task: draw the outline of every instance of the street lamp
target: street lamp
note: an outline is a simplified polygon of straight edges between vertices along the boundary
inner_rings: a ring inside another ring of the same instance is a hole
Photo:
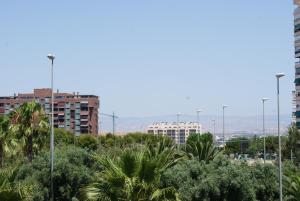
[[[51,200],[54,201],[54,196],[53,179],[54,161],[54,100],[53,83],[53,73],[54,69],[53,67],[55,56],[51,54],[48,54],[47,56],[51,61],[51,97],[51,130],[50,145],[50,149],[51,167]]]
[[[227,105],[223,105],[223,145],[225,151],[225,108],[230,107]]]
[[[198,129],[200,127],[200,134],[202,134],[202,126],[201,128],[200,125],[200,112],[202,112],[204,111],[199,109],[195,112],[197,112],[197,119]],[[198,137],[199,139],[199,134]]]
[[[197,121],[199,132],[201,132],[197,134],[197,135],[198,143],[200,139],[200,135],[202,134],[202,125],[201,128],[200,125],[200,112],[202,112],[204,111],[199,109],[195,112],[197,112]],[[200,130],[199,128],[200,127],[200,128]]]
[[[216,120],[214,119],[212,120],[213,124],[213,138],[214,140],[216,135],[215,134],[215,126]]]
[[[266,141],[265,126],[265,103],[268,99],[269,101],[269,98],[262,98],[263,108],[263,129],[264,143],[264,163],[265,165],[266,157]]]
[[[280,117],[279,98],[279,79],[284,76],[284,73],[278,73],[277,75],[276,73],[277,83],[277,123],[278,131],[277,129],[278,134],[278,138],[279,150],[278,149],[279,155],[279,159],[278,157],[279,165],[279,181],[280,201],[284,200],[283,199],[282,186],[282,170],[281,153],[281,144],[280,127]]]
[[[177,118],[177,142],[180,143],[180,139],[179,128],[179,120],[181,113],[180,112],[176,114]],[[175,143],[176,141],[176,135],[175,137]],[[186,142],[186,139],[185,140]]]

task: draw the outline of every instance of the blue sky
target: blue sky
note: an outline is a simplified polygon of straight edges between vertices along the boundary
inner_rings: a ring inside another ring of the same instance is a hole
[[[50,83],[50,64],[46,57],[47,53],[54,53],[57,57],[55,61],[55,88],[69,92],[78,91],[83,94],[95,94],[101,97],[101,111],[110,113],[114,111],[121,116],[146,116],[181,113],[194,114],[197,108],[203,109],[205,114],[222,114],[222,104],[229,104],[228,115],[259,115],[261,111],[261,97],[271,98],[266,107],[267,114],[276,114],[276,80],[274,75],[278,72],[285,72],[287,76],[281,80],[281,99],[282,113],[291,114],[291,92],[293,88],[294,73],[293,42],[293,1],[271,0],[253,0],[249,1],[233,0],[200,1],[196,0],[159,0],[143,1],[137,0],[115,1],[12,1],[0,1],[0,68],[1,72],[0,95],[11,95],[15,92],[31,92],[33,88],[49,87]]]

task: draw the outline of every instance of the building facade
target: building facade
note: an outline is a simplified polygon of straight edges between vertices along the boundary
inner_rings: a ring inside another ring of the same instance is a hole
[[[296,125],[299,130],[300,128],[300,0],[294,0],[294,5],[295,3],[296,7],[294,11],[294,29],[295,43],[294,41],[295,49],[295,57],[297,60],[295,64],[295,100],[296,98],[295,107],[295,111],[294,115],[296,120]]]
[[[98,135],[98,120],[99,100],[98,96],[92,95],[81,95],[73,93],[60,93],[57,91],[54,95],[54,128],[61,128],[69,131],[77,135],[87,133]],[[52,89],[34,89],[33,93],[20,94],[12,96],[0,97],[0,114],[9,114],[13,109],[17,108],[21,105],[26,102],[30,102],[34,101],[41,104],[47,114],[51,114],[51,101]]]
[[[296,123],[296,104],[297,106],[296,101],[296,92],[294,91],[292,91],[292,123]]]
[[[199,123],[193,122],[181,122],[177,124],[176,122],[172,123],[164,122],[161,122],[157,123],[153,123],[152,125],[148,126],[147,133],[156,135],[167,136],[173,139],[175,143],[180,144],[185,144],[186,141],[189,135],[193,133],[200,133],[201,131],[201,126]]]

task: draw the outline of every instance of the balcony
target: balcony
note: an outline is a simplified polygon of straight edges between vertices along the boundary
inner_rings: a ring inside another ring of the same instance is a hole
[[[296,122],[296,125],[299,130],[300,128],[300,122]]]
[[[296,78],[294,81],[294,82],[296,86],[300,86],[300,78]]]
[[[295,51],[295,58],[300,58],[300,52],[297,51],[297,54]]]
[[[300,116],[300,111],[296,111],[295,114],[295,115],[298,119]]]
[[[80,111],[80,115],[89,115],[89,111]]]
[[[296,32],[300,31],[300,24],[296,24],[294,27],[294,33],[298,33]]]

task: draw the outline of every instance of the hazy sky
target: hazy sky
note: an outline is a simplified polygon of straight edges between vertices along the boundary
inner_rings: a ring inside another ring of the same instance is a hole
[[[82,1],[17,1],[0,1],[0,95],[11,95],[15,92],[31,92],[33,88],[50,87],[50,63],[45,56],[49,53],[54,53],[57,57],[55,61],[55,88],[68,92],[78,91],[83,94],[94,94],[101,97],[101,111],[109,113],[114,111],[121,116],[146,116],[181,113],[194,114],[197,108],[203,109],[205,114],[222,114],[222,104],[229,104],[228,115],[257,115],[261,113],[261,97],[271,98],[266,107],[267,114],[276,114],[276,85],[275,72],[285,72],[287,76],[281,80],[281,99],[282,113],[291,114],[291,93],[294,79],[293,14],[294,7],[291,0],[253,0],[249,1],[239,0],[187,0],[168,0]]]

